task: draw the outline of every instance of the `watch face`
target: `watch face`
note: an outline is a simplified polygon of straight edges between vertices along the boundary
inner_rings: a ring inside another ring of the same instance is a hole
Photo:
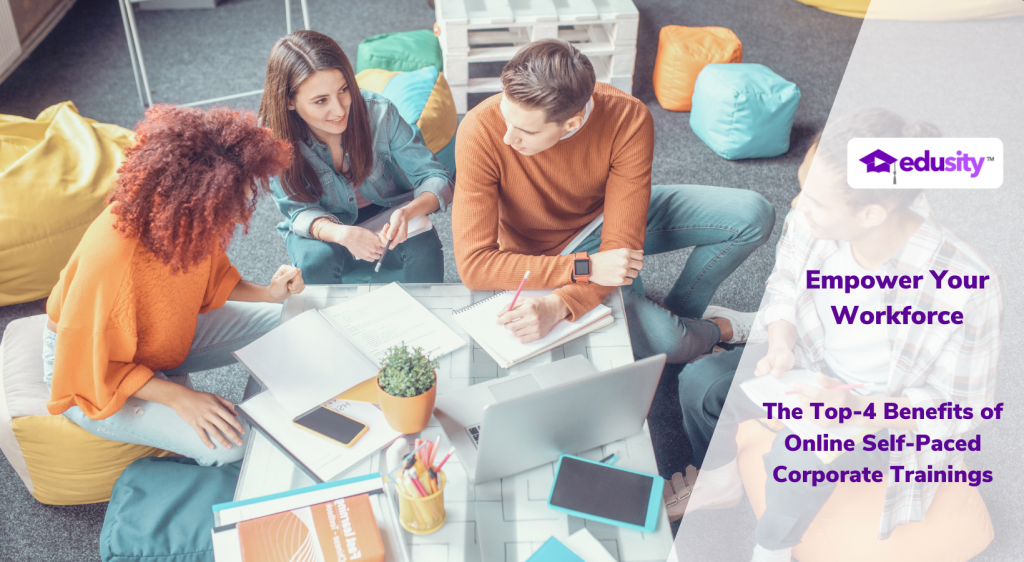
[[[589,260],[575,260],[574,264],[575,268],[574,274],[577,276],[588,275],[590,274],[590,264]]]

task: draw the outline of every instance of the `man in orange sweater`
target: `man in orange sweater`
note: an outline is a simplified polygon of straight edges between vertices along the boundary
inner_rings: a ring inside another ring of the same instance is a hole
[[[523,48],[502,70],[503,93],[493,96],[466,114],[461,124],[456,147],[457,179],[453,210],[454,245],[458,271],[466,286],[480,290],[515,289],[529,270],[528,289],[557,289],[547,297],[519,299],[515,310],[498,317],[523,343],[541,338],[561,319],[574,320],[601,302],[617,286],[636,284],[635,290],[624,291],[634,353],[640,357],[666,352],[670,362],[687,362],[710,350],[717,342],[743,342],[754,316],[707,305],[718,286],[756,248],[768,240],[774,221],[774,209],[760,194],[745,190],[700,186],[650,186],[655,127],[649,110],[638,100],[609,85],[596,83],[592,63],[573,46],[560,40],[541,40]],[[696,246],[662,307],[644,298],[639,276],[644,256]]]

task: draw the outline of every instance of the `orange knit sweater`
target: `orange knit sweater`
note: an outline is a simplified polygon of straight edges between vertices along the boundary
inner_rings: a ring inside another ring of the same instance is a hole
[[[477,290],[516,290],[526,271],[531,271],[527,289],[554,288],[569,308],[572,321],[601,302],[614,289],[593,284],[579,285],[571,283],[572,257],[557,255],[588,224],[604,211],[601,251],[623,248],[639,249],[643,247],[650,196],[654,138],[653,120],[649,111],[639,100],[609,85],[597,83],[591,115],[575,135],[534,156],[522,156],[502,142],[507,128],[499,109],[501,94],[491,97],[466,114],[459,128],[456,147],[457,180],[453,206],[454,247],[458,271],[465,286]]]
[[[91,419],[102,419],[114,414],[152,377],[154,369],[169,369],[179,366],[188,355],[195,332],[198,314],[221,307],[241,278],[218,243],[210,258],[182,273],[172,274],[168,266],[160,262],[135,239],[124,238],[114,227],[117,218],[108,207],[90,226],[63,271],[47,302],[47,315],[58,326],[49,412],[55,416],[76,405]]]

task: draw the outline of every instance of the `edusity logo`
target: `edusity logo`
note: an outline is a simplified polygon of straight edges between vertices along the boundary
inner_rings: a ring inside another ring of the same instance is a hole
[[[896,183],[896,170],[891,166],[898,161],[898,168],[905,172],[970,172],[970,178],[977,178],[986,159],[984,156],[975,158],[960,150],[956,150],[956,156],[938,157],[931,156],[930,150],[925,149],[923,155],[916,158],[905,156],[901,158],[896,158],[880,149],[876,149],[859,160],[867,165],[867,172],[888,173],[892,172]]]
[[[960,188],[979,189],[998,188],[1003,182],[1003,143],[998,138],[854,138],[849,141],[847,149],[847,182],[854,189],[956,189]]]

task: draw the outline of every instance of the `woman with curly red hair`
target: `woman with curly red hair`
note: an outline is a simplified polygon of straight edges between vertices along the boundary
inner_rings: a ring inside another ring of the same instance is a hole
[[[282,265],[267,287],[243,280],[224,252],[238,224],[247,225],[255,205],[257,189],[290,164],[291,148],[256,123],[255,115],[220,108],[209,110],[155,105],[137,126],[135,142],[127,151],[107,207],[87,230],[47,301],[48,324],[44,334],[44,379],[51,391],[48,412],[64,415],[94,435],[111,440],[153,446],[194,458],[202,465],[220,465],[242,459],[245,429],[229,401],[213,394],[196,391],[170,381],[168,376],[212,369],[236,362],[231,353],[276,327],[280,311],[279,303],[305,287],[299,269]]]

